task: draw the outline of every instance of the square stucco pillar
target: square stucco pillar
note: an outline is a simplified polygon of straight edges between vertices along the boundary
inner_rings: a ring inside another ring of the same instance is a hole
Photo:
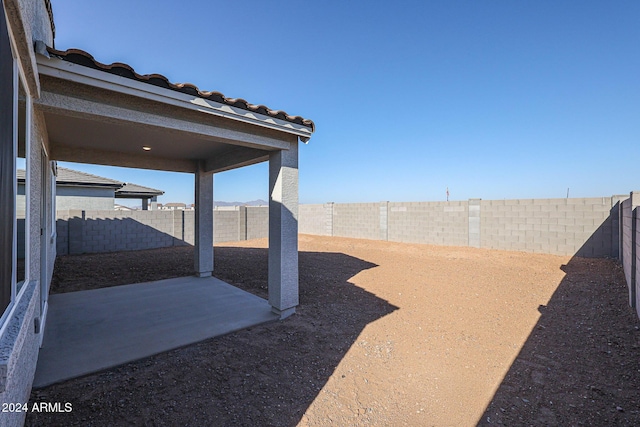
[[[269,238],[268,261],[268,284],[269,302],[274,313],[279,314],[281,319],[285,318],[294,313],[299,301],[298,292],[298,146],[296,142],[291,144],[291,149],[276,152],[270,155],[269,162]]]
[[[201,168],[195,173],[195,272],[198,277],[208,277],[212,275],[213,269],[213,173],[204,173]]]

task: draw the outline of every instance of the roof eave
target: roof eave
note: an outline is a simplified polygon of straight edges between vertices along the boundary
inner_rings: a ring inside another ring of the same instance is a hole
[[[111,184],[103,183],[105,184],[95,183],[72,182],[70,181],[56,181],[56,186],[79,187],[107,188],[112,188],[117,190],[123,186],[123,184]]]
[[[283,132],[298,136],[303,142],[307,142],[313,133],[312,129],[303,125],[252,112],[228,105],[159,87],[69,62],[56,58],[48,58],[42,55],[36,55],[39,74],[124,94],[152,100],[170,105],[217,116]]]
[[[115,198],[149,198],[161,196],[165,193],[135,193],[137,192],[125,193],[116,191],[115,194]]]

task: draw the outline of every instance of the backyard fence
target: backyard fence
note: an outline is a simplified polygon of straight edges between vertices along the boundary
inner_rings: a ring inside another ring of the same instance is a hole
[[[471,199],[467,201],[401,203],[397,202],[301,205],[299,209],[299,229],[301,233],[413,243],[474,247],[590,257],[618,257],[619,245],[619,202],[627,196],[592,198],[493,200]]]
[[[193,245],[195,240],[195,212],[186,210],[120,211],[69,210],[58,211],[56,224],[57,242],[56,248],[58,255],[151,249],[174,246]],[[252,239],[268,236],[268,207],[222,207],[214,209],[214,220],[213,237],[215,243]]]
[[[619,213],[621,229],[621,237],[619,243],[619,257],[622,264],[625,277],[629,292],[629,302],[630,306],[635,308],[638,315],[640,318],[640,277],[638,269],[640,268],[640,252],[638,245],[640,242],[640,210],[638,206],[640,205],[640,192],[632,192],[629,198],[621,202]]]
[[[629,195],[592,198],[494,200],[470,199],[466,201],[434,202],[327,203],[299,205],[299,232],[305,234],[440,245],[463,246],[589,257],[607,257],[620,259],[629,289],[629,303],[640,314],[640,252],[638,248],[640,241],[640,192],[633,192]],[[57,212],[57,255],[150,249],[194,244],[195,220],[194,211],[116,211],[71,210]],[[268,207],[219,207],[214,210],[214,242],[218,243],[268,237]]]

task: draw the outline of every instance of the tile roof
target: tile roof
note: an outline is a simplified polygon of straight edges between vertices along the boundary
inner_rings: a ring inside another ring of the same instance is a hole
[[[115,189],[115,197],[120,198],[135,198],[159,196],[164,194],[164,191],[131,183],[127,183],[82,172],[57,166],[57,171],[56,184],[62,185],[91,186],[110,187]],[[16,173],[18,182],[25,182],[25,169],[17,169]]]
[[[312,132],[316,129],[313,121],[299,116],[292,116],[281,110],[273,110],[263,105],[250,104],[246,100],[239,98],[226,98],[222,93],[214,91],[202,91],[194,85],[189,83],[171,83],[165,76],[158,74],[139,75],[131,66],[123,63],[113,63],[109,65],[103,64],[95,60],[91,54],[79,49],[69,49],[63,52],[47,46],[47,51],[50,55],[69,62],[130,79],[209,100],[234,107],[301,125],[310,128]]]
[[[123,182],[79,171],[58,167],[56,181],[57,184],[72,184],[87,185],[110,186],[120,188],[123,184]]]
[[[127,195],[132,195],[134,194],[156,196],[163,195],[164,191],[136,184],[123,182],[87,173],[69,169],[58,166],[57,171],[56,184],[69,185],[100,186],[116,187],[116,194]],[[25,182],[25,169],[17,169],[17,181]]]
[[[55,39],[55,26],[52,8],[50,0],[44,0],[46,9],[49,17],[49,19],[51,26],[53,38]]]
[[[124,184],[123,182],[86,173],[60,167],[57,167],[57,172],[56,183],[59,184],[83,185],[104,186],[119,188]],[[19,181],[25,182],[25,169],[17,169],[16,173],[18,182]]]
[[[115,191],[116,197],[120,195],[130,195],[134,194],[138,195],[142,194],[147,195],[158,196],[164,194],[164,191],[151,188],[131,183],[124,183],[123,187]]]

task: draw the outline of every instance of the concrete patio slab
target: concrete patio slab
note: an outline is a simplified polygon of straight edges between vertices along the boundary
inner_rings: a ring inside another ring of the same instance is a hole
[[[186,277],[93,290],[51,295],[49,299],[49,310],[43,345],[40,351],[33,387],[37,388],[95,372],[176,348],[266,322],[278,320],[278,316],[271,311],[271,307],[267,301],[241,290],[213,277]]]

